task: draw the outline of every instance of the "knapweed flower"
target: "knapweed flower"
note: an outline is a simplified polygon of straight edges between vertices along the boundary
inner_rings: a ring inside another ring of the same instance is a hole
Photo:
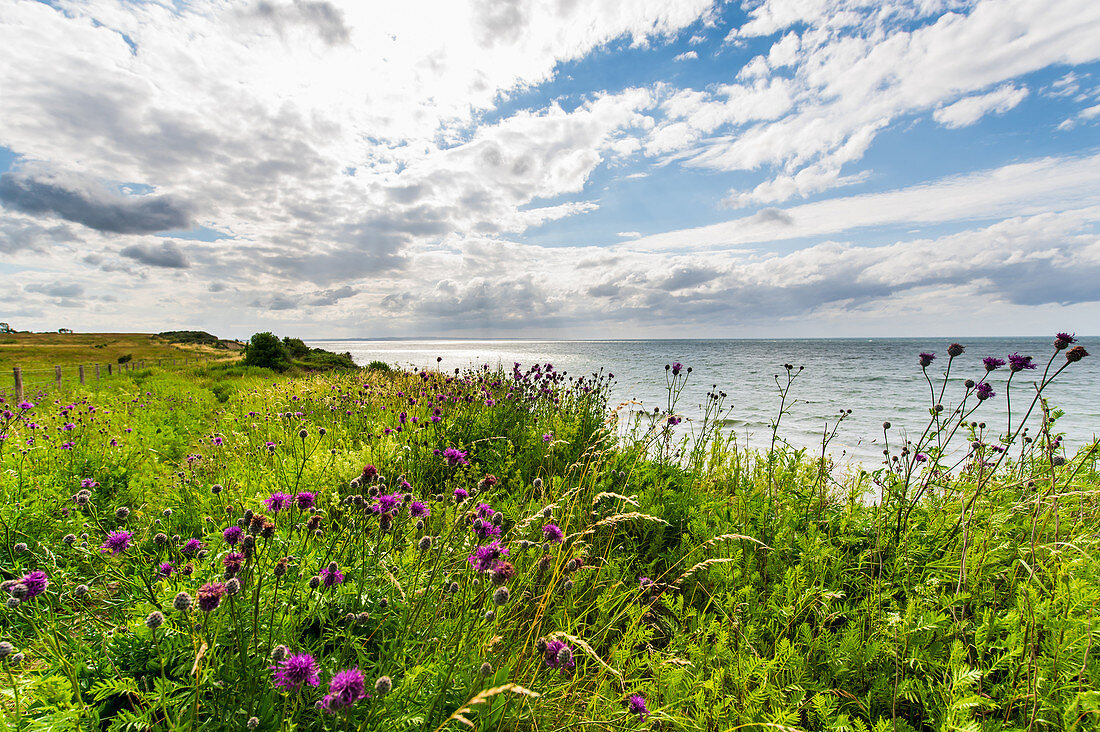
[[[510,593],[507,587],[501,586],[494,591],[492,598],[494,604],[499,607],[507,604],[510,597]]]
[[[209,613],[216,609],[220,604],[222,596],[225,594],[226,588],[224,584],[220,582],[213,582],[202,585],[198,592],[198,607],[202,612]]]
[[[993,371],[1006,364],[1006,360],[991,356],[983,359],[983,363],[987,372]]]
[[[499,536],[501,533],[501,528],[490,521],[486,521],[479,518],[472,522],[471,527],[479,539],[483,540],[492,536]]]
[[[402,498],[400,494],[392,494],[382,495],[377,498],[375,504],[371,509],[376,513],[389,513],[398,507],[402,502]]]
[[[631,714],[637,714],[640,722],[644,722],[649,713],[645,700],[641,695],[635,694],[627,698],[628,709]]]
[[[117,555],[129,548],[132,536],[132,532],[119,530],[109,533],[106,540],[100,547],[102,552],[109,552],[113,555]]]
[[[158,574],[163,577],[167,577],[171,575],[174,571],[173,565],[169,562],[163,562],[158,565]]]
[[[564,671],[575,667],[575,663],[571,647],[559,640],[552,640],[547,643],[544,658],[547,666]]]
[[[159,611],[152,611],[147,617],[145,621],[146,627],[151,630],[155,630],[164,624],[165,619],[163,614]]]
[[[927,456],[923,453],[917,453],[915,456],[915,463],[921,463],[926,462]]]
[[[304,510],[308,510],[316,505],[316,495],[312,492],[304,491],[296,494],[294,498],[299,509]]]
[[[224,540],[231,546],[235,546],[239,540],[243,533],[242,527],[235,525],[231,525],[224,529],[222,533]]]
[[[195,554],[205,547],[203,544],[198,538],[190,538],[183,546],[181,551],[185,554]]]
[[[319,685],[319,679],[316,661],[307,653],[289,655],[276,666],[270,667],[274,672],[274,682],[276,686],[286,690],[298,691],[303,685],[307,684],[315,687]]]
[[[922,368],[927,368],[936,358],[934,353],[923,352],[919,354],[919,363]]]
[[[423,518],[430,515],[430,508],[425,503],[418,501],[414,501],[410,503],[408,510],[410,517],[417,518]]]
[[[1081,346],[1075,346],[1067,352],[1066,357],[1067,361],[1071,363],[1080,361],[1083,358],[1089,355],[1087,351]]]
[[[234,575],[240,572],[246,558],[244,554],[239,552],[230,552],[225,555],[222,560],[223,564],[227,573]]]
[[[384,696],[392,690],[392,681],[390,677],[386,676],[382,676],[377,679],[375,683],[375,691],[380,696]]]
[[[453,494],[454,498],[456,502],[460,503],[464,501],[468,498],[469,494],[465,489],[459,488],[455,488]]]
[[[1054,347],[1058,350],[1064,350],[1077,341],[1075,334],[1063,333],[1057,333],[1054,342]]]
[[[466,459],[468,453],[454,448],[446,448],[442,454],[448,466],[452,467],[468,465],[468,461]]]
[[[45,591],[49,584],[47,572],[40,570],[35,570],[25,575],[20,581],[26,588],[26,594],[23,600],[28,601]]]
[[[953,343],[948,346],[947,350],[949,357],[954,358],[960,355],[964,352],[965,348],[962,344],[957,343]]]
[[[489,544],[482,546],[478,546],[473,553],[468,558],[468,562],[479,572],[487,572],[492,571],[503,557],[508,555],[508,548],[500,544],[499,541],[495,540]]]
[[[1019,371],[1038,368],[1036,364],[1032,362],[1032,356],[1022,356],[1017,353],[1012,353],[1008,358],[1010,371],[1014,373]]]
[[[174,597],[173,604],[174,609],[180,612],[186,612],[191,606],[192,602],[192,598],[186,591],[181,591]]]
[[[329,693],[322,701],[322,708],[331,712],[348,708],[366,696],[365,687],[365,679],[361,671],[357,668],[352,668],[335,673],[330,682]]]
[[[672,371],[673,376],[677,376],[681,371],[683,367],[680,362],[673,362],[670,367],[671,373]]]
[[[293,496],[285,492],[279,491],[273,493],[263,501],[268,510],[273,513],[277,513],[283,509],[289,506]]]
[[[329,564],[326,568],[321,571],[320,576],[325,587],[329,588],[344,581],[345,577],[338,567],[335,562]]]
[[[976,394],[979,401],[984,401],[995,396],[995,393],[991,384],[984,382],[977,385]]]
[[[489,505],[485,503],[479,503],[476,509],[477,515],[481,518],[486,519],[492,517],[494,513],[493,509]]]
[[[24,411],[32,409],[35,407],[35,404],[27,401],[23,401],[18,404],[18,407]]]
[[[556,524],[548,523],[542,527],[542,531],[546,540],[555,543],[560,543],[563,541],[564,535],[561,529]]]

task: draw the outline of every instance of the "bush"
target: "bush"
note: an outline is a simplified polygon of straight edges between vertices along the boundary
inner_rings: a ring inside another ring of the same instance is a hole
[[[296,359],[300,359],[308,357],[311,351],[310,347],[305,344],[301,339],[296,338],[284,337],[283,344],[286,348],[291,358]]]
[[[377,360],[373,360],[365,367],[367,371],[378,372],[388,372],[392,370],[391,366],[385,362]]]
[[[117,362],[120,364],[124,364],[130,362],[133,358],[132,354],[125,354],[118,357]]]
[[[290,367],[290,360],[288,351],[283,342],[271,332],[261,332],[253,335],[245,349],[243,363],[248,366],[255,366],[273,369],[279,371],[284,371]]]

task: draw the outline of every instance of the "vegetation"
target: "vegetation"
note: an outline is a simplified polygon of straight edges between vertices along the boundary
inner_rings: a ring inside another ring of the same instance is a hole
[[[136,361],[154,362],[159,359],[173,359],[226,356],[226,352],[201,345],[173,344],[153,334],[129,333],[11,333],[0,335],[0,369],[10,375],[13,366],[19,366],[25,371],[47,369],[51,371],[55,365],[74,366],[79,364],[118,363],[118,358],[128,354]]]
[[[171,343],[209,346],[215,349],[225,350],[235,342],[225,340],[204,331],[169,331],[158,333],[156,337],[166,340]]]
[[[281,372],[294,368],[298,371],[354,370],[358,368],[349,353],[339,354],[319,348],[310,348],[301,339],[285,337],[281,340],[271,332],[261,332],[253,335],[245,350],[243,363],[246,365],[272,369]]]
[[[828,463],[783,446],[781,419],[797,387],[798,368],[785,369],[770,450],[749,453],[716,427],[725,410],[721,392],[711,393],[702,421],[682,423],[675,404],[691,369],[668,365],[668,408],[621,428],[607,409],[607,377],[568,379],[548,367],[450,374],[373,369],[291,376],[244,363],[128,372],[101,392],[33,396],[24,405],[4,404],[0,445],[0,566],[6,578],[1,651],[8,726],[41,729],[96,729],[621,730],[1095,730],[1100,719],[1098,637],[1100,498],[1097,446],[1066,456],[1056,429],[1058,412],[1045,402],[1060,371],[1088,354],[1062,333],[1047,367],[1003,433],[977,421],[992,391],[978,372],[954,398],[931,374],[928,430],[908,443],[884,426],[891,447],[882,467],[835,476]],[[1035,364],[1018,355],[1010,365],[1019,392]],[[258,342],[271,353],[296,347],[273,337]],[[962,347],[952,343],[946,373],[961,359]],[[935,356],[922,353],[919,364],[927,374]]]

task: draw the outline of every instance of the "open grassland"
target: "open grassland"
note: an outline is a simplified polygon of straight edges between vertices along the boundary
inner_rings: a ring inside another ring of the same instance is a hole
[[[668,730],[1085,730],[1100,725],[1100,538],[1100,479],[1095,448],[1066,456],[1051,415],[1039,400],[1014,434],[995,435],[977,421],[992,392],[977,381],[929,411],[929,430],[913,444],[896,439],[883,468],[846,475],[783,444],[779,402],[773,448],[747,453],[714,426],[723,409],[717,393],[702,422],[680,423],[674,403],[688,372],[676,363],[669,370],[670,410],[639,421],[623,440],[606,403],[606,379],[570,380],[548,368],[455,373],[363,371],[290,377],[238,365],[131,371],[99,391],[37,395],[0,416],[0,567],[5,577],[0,650],[6,724],[37,729]],[[1038,385],[1045,390],[1070,353],[1062,343]],[[781,393],[785,405],[797,389],[793,370]]]
[[[235,355],[209,346],[173,343],[154,334],[132,333],[15,333],[0,335],[0,370],[8,374],[15,365],[28,371],[50,369],[57,365],[74,367],[80,364],[118,363],[119,357],[131,356],[133,361],[154,361],[158,359],[176,359],[202,357],[229,357]]]

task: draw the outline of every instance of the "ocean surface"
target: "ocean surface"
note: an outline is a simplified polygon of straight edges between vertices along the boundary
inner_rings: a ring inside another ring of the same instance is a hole
[[[576,375],[604,370],[615,375],[610,406],[634,400],[628,408],[636,413],[667,405],[665,365],[677,361],[693,368],[675,408],[686,420],[678,429],[688,432],[701,415],[707,392],[716,388],[727,393],[724,429],[735,431],[740,444],[765,448],[770,440],[770,424],[780,408],[775,374],[785,382],[783,363],[803,368],[789,394],[795,401],[781,423],[779,436],[793,445],[820,452],[823,428],[843,409],[852,409],[830,444],[829,453],[839,462],[857,462],[872,467],[882,461],[882,422],[891,421],[891,444],[907,433],[915,441],[927,424],[931,393],[918,364],[918,353],[929,350],[938,356],[927,372],[938,389],[947,361],[946,349],[952,339],[926,338],[869,339],[609,340],[312,340],[309,345],[351,354],[360,365],[377,359],[402,368],[437,368],[450,372],[457,367],[521,363],[524,369],[536,362]],[[1044,392],[1051,406],[1066,411],[1056,424],[1071,452],[1100,436],[1100,338],[1080,338],[1080,343],[1094,355],[1068,366]],[[984,373],[983,356],[1005,357],[1014,352],[1035,357],[1039,369],[1019,372],[1012,380],[1012,406],[1015,424],[1031,402],[1034,386],[1053,351],[1051,337],[957,339],[967,350],[954,361],[943,402],[949,413],[963,394],[965,379],[979,380]],[[1004,385],[1009,373],[1005,367],[989,375],[997,396],[983,403],[971,419],[986,422],[988,429],[1004,432],[1007,415]],[[1039,429],[1038,407],[1029,421],[1033,433]],[[1054,368],[1065,362],[1064,351],[1055,357]],[[955,438],[959,448],[965,448],[965,435]]]

